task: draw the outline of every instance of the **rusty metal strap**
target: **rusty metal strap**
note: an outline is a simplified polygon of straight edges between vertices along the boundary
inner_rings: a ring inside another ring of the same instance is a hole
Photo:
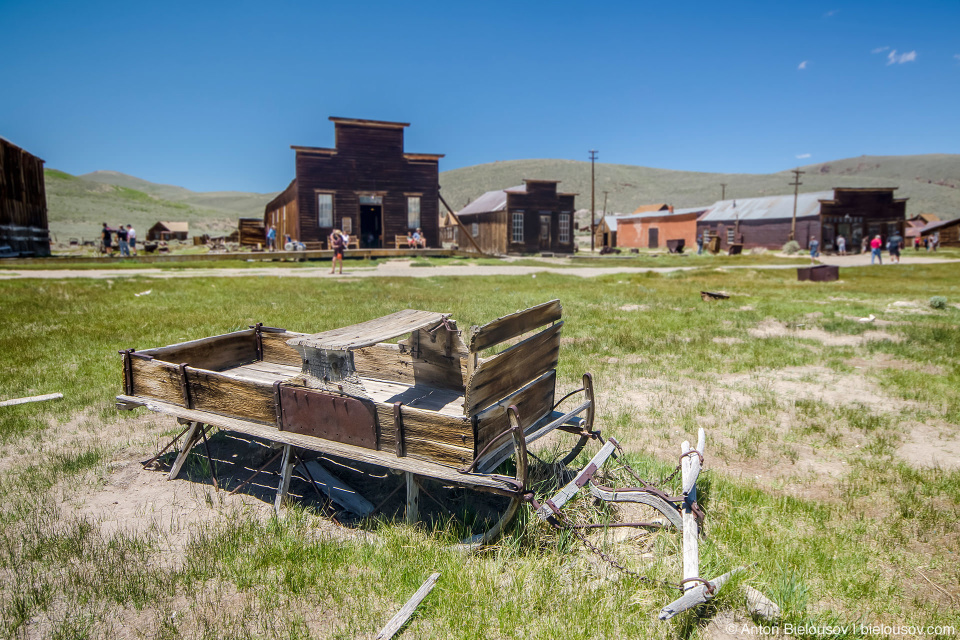
[[[192,396],[190,392],[189,384],[187,374],[187,369],[188,365],[185,363],[181,363],[178,368],[184,404],[187,408],[192,410],[194,408]]]
[[[457,469],[461,473],[470,473],[475,471],[477,466],[484,456],[501,438],[512,433],[515,429],[515,427],[511,426],[498,434],[488,442],[486,446],[476,455],[472,463],[468,467]]]
[[[575,480],[575,485],[579,488],[584,487],[591,479],[598,469],[595,463],[590,462],[580,473]]]
[[[564,396],[554,404],[551,410],[555,410],[559,405],[567,399],[576,394],[585,391],[585,387],[582,387],[573,391],[572,391]]]
[[[394,412],[394,421],[396,444],[396,457],[404,457],[405,453],[404,446],[404,432],[401,408],[402,406],[402,402],[395,402],[393,406]]]
[[[692,449],[680,455],[679,459],[681,464],[685,457],[695,454],[698,456],[701,466],[703,465],[704,461],[704,457],[697,449]]]
[[[681,580],[678,584],[682,587],[685,583],[692,582],[702,583],[705,587],[706,592],[711,595],[713,595],[715,591],[715,588],[712,583],[700,577],[692,577]]]

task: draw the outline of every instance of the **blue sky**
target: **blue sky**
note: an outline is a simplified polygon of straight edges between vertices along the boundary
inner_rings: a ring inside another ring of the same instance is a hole
[[[46,166],[77,174],[105,168],[196,190],[277,191],[293,177],[292,145],[333,146],[331,115],[410,122],[405,143],[410,152],[444,153],[441,171],[499,160],[530,158],[588,159],[588,149],[599,149],[599,161],[695,171],[763,173],[852,156],[960,152],[960,2],[609,2],[197,2],[65,2],[0,0],[0,134],[48,161]]]

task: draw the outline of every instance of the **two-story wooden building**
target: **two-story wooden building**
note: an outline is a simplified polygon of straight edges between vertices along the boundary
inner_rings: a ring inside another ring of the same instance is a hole
[[[335,148],[292,146],[295,152],[295,177],[286,190],[266,205],[264,222],[267,227],[273,225],[277,229],[278,246],[282,246],[286,235],[305,243],[320,242],[325,249],[329,235],[337,227],[357,240],[361,248],[393,247],[395,237],[421,228],[429,248],[439,246],[438,163],[443,154],[405,153],[404,148],[404,129],[410,125],[405,123],[330,117],[335,125]]]
[[[50,256],[50,244],[44,174],[44,161],[0,137],[0,246],[8,246],[13,255],[36,256]]]
[[[459,220],[471,233],[483,252],[493,254],[548,252],[569,253],[574,252],[573,219],[576,194],[557,192],[558,181],[544,180],[524,180],[524,185],[487,192],[469,204],[458,213]],[[469,241],[457,242],[461,248],[469,247]]]

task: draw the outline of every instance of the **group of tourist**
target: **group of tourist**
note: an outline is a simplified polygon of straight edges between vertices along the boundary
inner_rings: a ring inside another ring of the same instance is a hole
[[[115,239],[118,255],[128,257],[132,255],[137,255],[136,246],[136,230],[129,224],[125,225],[119,225],[117,229],[111,229],[105,221],[102,226],[101,235],[101,242],[104,253],[109,256],[113,255],[114,241]]]
[[[914,247],[915,251],[919,251],[921,246],[928,252],[933,251],[937,251],[940,242],[939,231],[930,235],[922,237],[918,236],[914,238]]]

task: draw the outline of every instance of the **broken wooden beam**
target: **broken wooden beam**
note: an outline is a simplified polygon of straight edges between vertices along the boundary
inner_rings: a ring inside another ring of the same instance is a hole
[[[696,479],[700,469],[699,458],[696,451],[691,449],[689,442],[685,441],[682,444],[682,452],[683,456],[681,462],[682,482],[684,490],[684,498],[682,510],[682,517],[683,531],[682,538],[683,560],[683,580],[699,577],[698,525],[693,509],[693,505],[696,501]],[[695,583],[685,583],[684,590],[688,591],[695,588]],[[693,451],[695,455],[687,455]]]
[[[392,617],[376,636],[376,640],[390,640],[403,626],[412,615],[419,605],[432,590],[441,574],[438,572],[430,575],[417,591],[410,599],[400,610],[397,614]]]
[[[579,473],[552,498],[548,500],[538,509],[537,513],[540,518],[545,520],[554,515],[554,509],[558,510],[587,484],[592,476],[613,453],[617,444],[614,439],[610,438],[588,464]]]
[[[345,509],[360,516],[367,516],[375,511],[374,505],[343,481],[332,474],[315,460],[308,460],[303,465],[316,487],[333,501]]]
[[[710,581],[706,584],[701,583],[686,591],[681,597],[662,608],[658,616],[660,620],[667,620],[684,611],[704,603],[715,596],[717,591],[735,574],[747,568],[739,567]]]
[[[63,393],[56,393],[20,398],[0,401],[0,407],[10,406],[59,399],[63,399]]]

